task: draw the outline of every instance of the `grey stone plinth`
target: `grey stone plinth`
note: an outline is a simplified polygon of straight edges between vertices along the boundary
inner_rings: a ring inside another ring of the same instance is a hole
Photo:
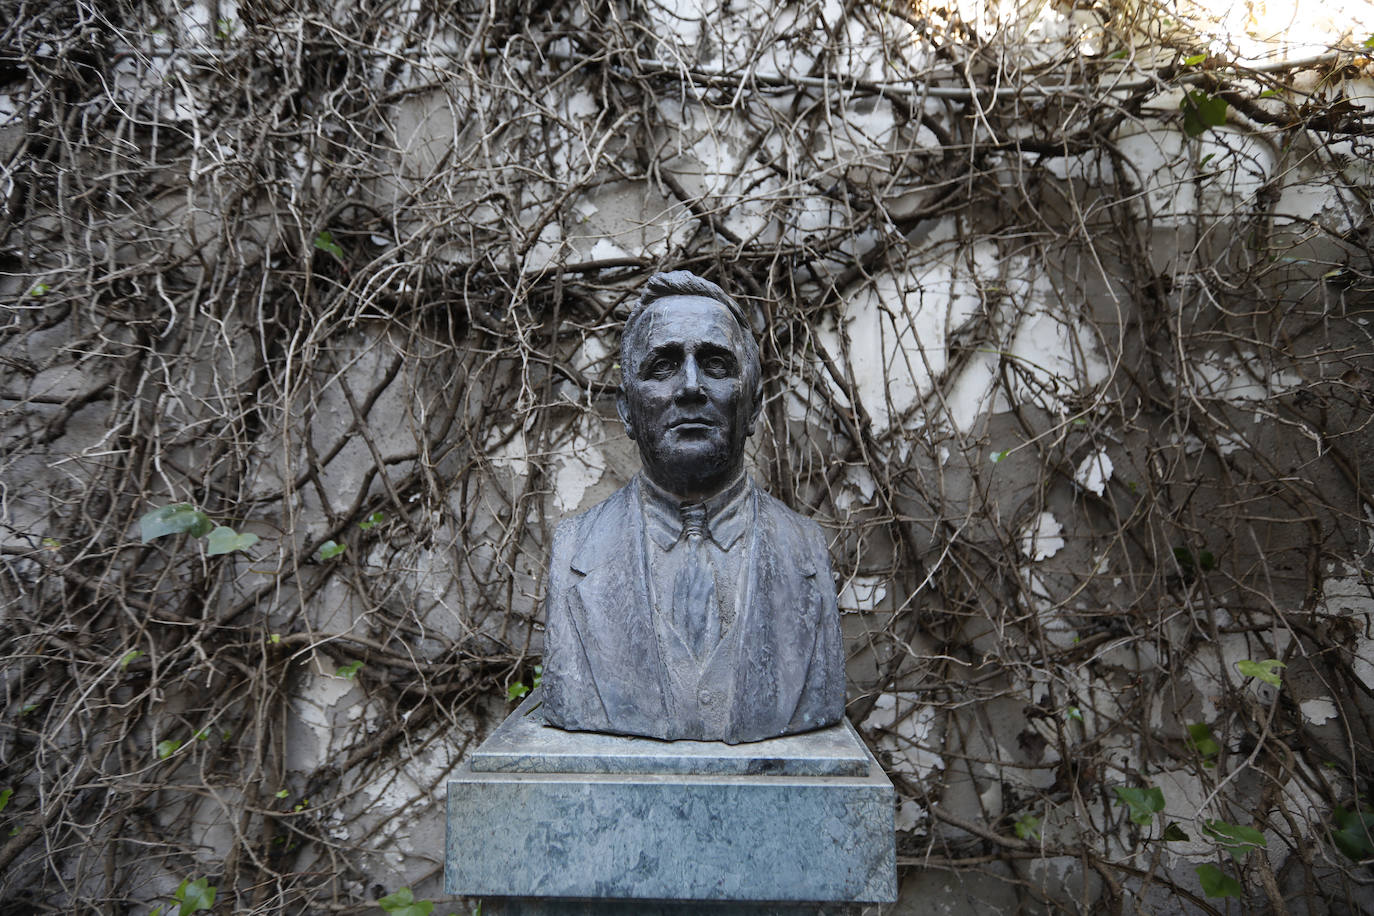
[[[540,773],[822,776],[866,776],[871,762],[867,750],[846,722],[805,734],[731,745],[713,741],[663,741],[589,732],[566,731],[546,726],[536,701],[532,696],[497,729],[469,759],[474,772]]]
[[[892,901],[896,896],[892,786],[848,723],[808,734],[732,746],[711,742],[673,742],[568,732],[543,726],[531,697],[448,783],[447,893],[472,897],[533,899],[500,901],[506,913],[618,913],[633,900],[633,912],[685,913],[684,902],[701,901],[700,913],[802,913],[784,904]],[[843,912],[813,907],[805,912]]]
[[[485,898],[482,910],[483,916],[867,916],[878,913],[878,905],[863,906],[852,904],[766,904],[640,901],[592,901],[538,900],[526,898]]]

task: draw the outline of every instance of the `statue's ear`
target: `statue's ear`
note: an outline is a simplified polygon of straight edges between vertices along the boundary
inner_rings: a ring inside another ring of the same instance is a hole
[[[630,439],[634,440],[635,436],[633,427],[630,418],[628,404],[623,389],[617,394],[617,410],[625,430],[626,434]]]
[[[762,382],[755,386],[752,394],[751,413],[748,428],[748,435],[751,436],[755,433],[762,410],[763,398]]]

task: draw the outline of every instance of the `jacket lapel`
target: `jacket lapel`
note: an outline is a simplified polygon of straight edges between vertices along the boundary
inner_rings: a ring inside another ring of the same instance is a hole
[[[573,607],[596,687],[611,722],[663,722],[667,715],[661,678],[663,671],[649,607],[646,563],[637,484],[622,488],[607,501],[606,510],[585,526],[570,564],[577,581],[578,607]]]
[[[754,518],[749,546],[749,572],[736,622],[740,639],[732,705],[734,722],[756,720],[767,729],[785,730],[797,708],[803,692],[814,647],[820,613],[815,561],[803,542],[794,542],[783,536],[794,531],[790,519],[776,517],[754,489]],[[736,739],[755,736],[735,734]]]

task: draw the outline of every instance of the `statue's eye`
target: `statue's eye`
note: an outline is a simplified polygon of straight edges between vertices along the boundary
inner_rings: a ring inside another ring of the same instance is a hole
[[[676,362],[670,359],[661,357],[652,360],[646,368],[645,375],[650,378],[659,379],[669,378],[676,370]]]
[[[724,378],[732,374],[734,367],[734,361],[726,355],[719,354],[706,357],[701,364],[704,372],[714,378]]]

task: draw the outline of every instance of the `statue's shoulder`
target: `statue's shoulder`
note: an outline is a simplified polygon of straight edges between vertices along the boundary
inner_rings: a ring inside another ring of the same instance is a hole
[[[808,544],[825,554],[827,540],[820,526],[814,520],[795,511],[770,494],[755,482],[754,486],[759,499],[757,503],[761,523],[772,526],[775,531],[785,531],[798,542]]]
[[[632,480],[600,502],[578,513],[563,519],[559,524],[559,529],[583,530],[628,512],[634,501],[636,481]]]
[[[562,520],[558,523],[555,535],[555,554],[566,553],[569,557],[580,552],[589,539],[612,537],[628,530],[628,515],[634,504],[635,484],[633,480],[607,498],[585,510]]]

